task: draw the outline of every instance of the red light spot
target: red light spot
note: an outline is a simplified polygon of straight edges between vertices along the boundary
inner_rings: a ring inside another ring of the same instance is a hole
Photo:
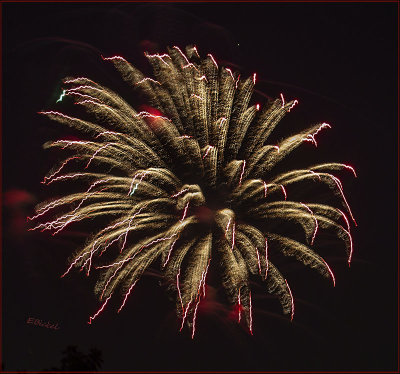
[[[163,122],[158,118],[154,118],[157,117],[162,117],[164,116],[162,112],[155,108],[144,104],[139,107],[139,112],[146,112],[150,114],[152,116],[148,116],[142,117],[143,119],[148,125],[152,130],[156,130],[161,127]],[[153,116],[155,117],[150,117]]]
[[[202,222],[208,223],[212,222],[212,221],[214,217],[214,213],[212,210],[205,206],[202,206],[194,208],[194,215]]]

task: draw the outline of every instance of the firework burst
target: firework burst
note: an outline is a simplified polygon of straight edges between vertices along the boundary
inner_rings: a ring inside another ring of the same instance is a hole
[[[266,290],[279,298],[284,312],[293,318],[294,309],[293,296],[287,281],[270,260],[270,250],[274,249],[286,256],[292,256],[336,282],[333,273],[324,259],[311,248],[320,228],[331,230],[344,242],[350,264],[353,250],[348,215],[354,221],[340,181],[331,171],[348,169],[355,173],[349,165],[328,163],[277,174],[274,167],[291,152],[306,141],[317,145],[316,135],[330,125],[319,123],[274,145],[267,144],[269,136],[284,115],[293,109],[298,100],[286,102],[282,96],[260,108],[260,104],[250,105],[256,74],[245,80],[229,69],[219,66],[211,54],[202,60],[195,47],[187,47],[185,54],[176,46],[164,54],[145,55],[153,68],[154,78],[147,77],[120,56],[102,58],[113,64],[133,90],[140,93],[151,110],[138,112],[113,91],[86,78],[69,78],[64,81],[66,87],[58,101],[70,98],[87,112],[88,120],[53,111],[39,112],[52,119],[87,134],[88,140],[60,140],[46,143],[44,148],[57,147],[73,151],[73,155],[63,160],[50,171],[42,183],[69,181],[87,186],[83,191],[40,204],[33,219],[42,221],[31,230],[48,230],[56,234],[75,222],[102,217],[97,231],[88,240],[85,246],[72,256],[63,277],[76,267],[88,274],[92,271],[100,273],[95,290],[101,301],[101,308],[89,319],[89,324],[102,312],[112,295],[121,295],[120,312],[136,283],[148,267],[158,260],[169,291],[175,296],[177,313],[181,320],[181,330],[187,322],[195,333],[197,309],[205,291],[210,264],[218,271],[229,302],[238,306],[238,318],[245,320],[252,333],[252,309],[250,276],[258,276],[266,285]],[[285,187],[302,185],[310,181],[327,185],[342,204],[346,213],[336,207],[318,203],[291,201]],[[305,239],[301,242],[276,229],[281,221],[289,221],[303,228]],[[53,212],[53,219],[43,223],[43,218]],[[72,171],[63,174],[65,167]]]

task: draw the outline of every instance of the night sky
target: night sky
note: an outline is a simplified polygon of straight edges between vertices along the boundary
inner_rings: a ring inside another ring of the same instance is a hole
[[[72,344],[85,354],[92,346],[102,351],[102,370],[278,370],[396,370],[397,366],[397,125],[397,3],[372,3],[203,3],[179,4],[121,3],[3,4],[3,122],[2,126],[3,214],[3,279],[2,338],[3,370],[37,371],[60,366],[61,352]],[[253,290],[254,336],[234,321],[230,307],[222,303],[211,286],[206,300],[199,310],[195,340],[191,340],[189,330],[179,332],[179,321],[174,314],[174,305],[159,285],[159,272],[147,275],[139,282],[123,310],[117,315],[118,302],[111,302],[91,326],[87,322],[100,306],[92,291],[96,279],[75,271],[61,279],[69,257],[91,231],[90,225],[74,226],[59,235],[28,231],[26,217],[33,214],[35,203],[68,191],[66,186],[45,186],[39,181],[63,154],[41,149],[45,141],[76,135],[73,131],[37,114],[42,109],[68,111],[68,104],[56,102],[62,91],[62,79],[67,76],[86,76],[114,89],[124,97],[129,96],[129,90],[111,65],[101,60],[101,56],[121,55],[144,72],[150,73],[142,52],[165,52],[165,47],[195,43],[202,57],[211,52],[221,64],[239,70],[245,76],[257,72],[255,100],[262,102],[281,93],[288,99],[299,99],[299,104],[276,130],[277,139],[320,121],[330,123],[333,128],[320,134],[317,149],[308,142],[286,162],[293,168],[331,161],[347,163],[355,167],[359,178],[345,172],[338,173],[358,224],[353,230],[354,258],[349,270],[344,246],[339,239],[331,249],[318,249],[336,274],[336,288],[309,268],[293,263],[281,269],[291,285],[296,305],[294,322],[283,316],[277,300],[269,297],[260,283]],[[29,316],[59,325],[57,330],[27,324]]]

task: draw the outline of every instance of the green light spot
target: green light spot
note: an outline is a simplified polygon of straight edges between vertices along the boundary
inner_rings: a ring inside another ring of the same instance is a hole
[[[59,98],[56,102],[56,103],[62,101],[63,97],[65,96],[66,90],[63,90],[63,91]]]
[[[139,183],[137,183],[134,188],[130,194],[131,197],[133,194],[134,194],[138,187]]]

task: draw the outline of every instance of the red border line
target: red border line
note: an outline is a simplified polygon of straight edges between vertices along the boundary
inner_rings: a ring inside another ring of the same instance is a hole
[[[398,3],[398,0],[279,0],[253,0],[249,1],[241,0],[220,0],[216,1],[210,0],[193,0],[189,1],[185,0],[177,0],[173,1],[165,0],[139,1],[141,0],[119,0],[118,3],[188,3],[351,3]],[[88,0],[84,1],[74,0],[61,0],[57,1],[53,0],[42,0],[38,1],[34,0],[25,0],[21,1],[15,0],[1,0],[0,3],[70,3],[79,3],[83,4],[92,3],[113,3],[109,0]]]
[[[221,0],[217,1],[207,0],[196,0],[192,1],[178,0],[173,1],[163,0],[158,1],[145,1],[148,3],[239,3],[341,3],[397,3],[397,7],[398,25],[397,24],[398,36],[400,33],[400,6],[398,0],[297,0],[254,0],[250,1],[238,0]],[[399,163],[400,155],[400,109],[398,104],[397,111],[397,182],[397,189],[398,193],[397,206],[398,251],[397,276],[397,292],[398,296],[397,303],[397,315],[398,319],[397,334],[397,343],[399,348],[400,342],[400,299],[399,295],[400,273],[400,243],[399,239],[400,227],[400,167]],[[19,1],[13,0],[0,0],[0,19],[2,22],[2,5],[8,3],[79,3],[83,4],[94,3],[110,3],[113,1],[107,0],[88,0],[84,1],[74,0],[42,0],[38,1],[32,0]],[[2,49],[3,27],[0,39],[0,87],[0,139],[2,142],[2,88],[2,65],[3,51]],[[232,371],[216,371],[211,370],[207,371],[146,371],[146,373],[191,373],[195,374],[212,372],[217,373],[232,373]],[[400,53],[399,39],[398,38],[397,51],[397,96],[398,100],[400,97],[400,69],[399,65]],[[3,371],[1,367],[2,363],[2,313],[0,313],[0,373],[19,373],[19,371]],[[397,371],[351,371],[351,373],[400,373],[400,362],[398,356]],[[341,371],[282,371],[282,373],[291,373],[295,374],[306,373],[337,373]],[[143,373],[143,371],[100,371],[97,373]],[[276,373],[276,371],[236,371],[233,373]],[[0,174],[1,196],[3,192],[2,185],[2,152],[0,152]],[[26,371],[26,373],[63,373],[60,371]],[[119,0],[118,3],[143,3],[144,1],[133,0]],[[2,203],[0,203],[0,239],[2,236]],[[0,275],[2,274],[2,241],[0,241]],[[2,311],[2,282],[0,277],[0,311]]]
[[[400,316],[399,318],[400,306],[399,288],[400,280],[400,246],[399,242],[400,222],[400,201],[399,197],[400,195],[399,191],[400,187],[399,184],[400,180],[399,175],[400,175],[399,171],[400,143],[400,112],[399,108],[400,88],[400,79],[399,75],[400,71],[399,65],[400,51],[399,40],[400,24],[400,6],[397,2],[397,31],[398,29],[397,38],[397,80],[398,78],[397,87],[397,126],[397,189],[398,193],[397,198],[397,233],[398,245],[397,272],[397,323],[398,321],[397,330],[397,352],[399,352],[400,334]],[[400,368],[399,355],[398,357],[398,362],[397,371],[400,372]]]
[[[4,141],[3,140],[2,135],[2,126],[3,112],[2,107],[3,77],[2,65],[3,57],[2,43],[4,32],[3,28],[2,15],[2,3],[0,3],[0,14],[1,26],[0,49],[0,111],[0,142]],[[2,371],[3,362],[2,351],[3,344],[2,325],[2,310],[3,312],[2,303],[2,240],[0,240],[0,371]],[[2,167],[3,163],[2,156],[3,150],[1,145],[0,160],[0,176],[1,194],[1,198],[3,195],[3,182]],[[2,222],[3,213],[2,200],[0,206],[0,238],[3,238],[2,232],[3,230],[3,220]]]

